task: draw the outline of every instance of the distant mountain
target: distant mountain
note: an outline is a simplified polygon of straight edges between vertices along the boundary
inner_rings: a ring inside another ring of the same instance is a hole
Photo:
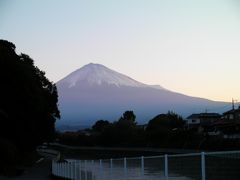
[[[149,85],[144,84],[137,81],[127,76],[112,70],[100,64],[95,64],[91,63],[75,71],[63,79],[58,82],[58,86],[62,86],[60,85],[66,86],[70,89],[71,88],[77,88],[81,86],[80,82],[81,83],[84,83],[90,85],[90,86],[111,85],[118,87],[126,86],[127,87],[141,87],[139,88],[145,87],[149,87]],[[158,89],[162,89],[162,87],[158,85],[151,86]]]
[[[127,76],[112,70],[102,65],[90,63],[75,71],[64,78],[57,83],[59,95],[59,101],[62,118],[61,120],[57,122],[57,126],[66,125],[68,126],[91,125],[97,120],[101,119],[112,120],[117,120],[125,110],[133,110],[137,117],[137,121],[141,123],[146,122],[154,116],[160,113],[165,113],[170,110],[185,116],[195,112],[200,112],[206,109],[216,109],[216,113],[219,108],[226,106],[226,102],[217,102],[201,98],[193,97],[170,91],[158,85],[148,85],[137,81]]]

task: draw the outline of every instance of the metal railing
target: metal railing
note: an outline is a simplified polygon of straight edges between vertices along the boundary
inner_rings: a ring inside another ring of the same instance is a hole
[[[139,157],[131,158],[111,159],[89,160],[74,160],[70,159],[65,162],[58,162],[53,159],[52,166],[52,175],[62,177],[69,179],[82,180],[155,180],[156,179],[168,180],[223,180],[227,179],[232,180],[240,180],[240,151],[226,151],[224,152],[207,152],[187,154],[166,155],[160,156]]]

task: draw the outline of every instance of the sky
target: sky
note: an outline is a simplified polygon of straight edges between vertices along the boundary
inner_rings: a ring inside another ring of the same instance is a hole
[[[35,64],[42,70],[46,72],[46,76],[53,82],[57,82],[73,71],[91,62],[102,64],[112,69],[127,75],[138,81],[148,84],[158,84],[170,90],[193,96],[202,97],[219,101],[229,101],[233,98],[240,102],[240,1],[235,0],[117,0],[22,0],[0,0],[0,38],[13,42],[16,46],[17,53],[25,53],[35,60]]]

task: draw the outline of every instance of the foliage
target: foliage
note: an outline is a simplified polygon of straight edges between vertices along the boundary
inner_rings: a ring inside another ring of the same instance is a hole
[[[151,120],[149,122],[146,129],[146,137],[148,141],[149,144],[152,144],[163,147],[168,146],[169,142],[168,144],[169,141],[173,142],[177,142],[178,136],[182,135],[181,134],[181,128],[183,128],[184,122],[182,118],[178,115],[172,112],[168,112],[167,114],[162,114],[158,115]]]
[[[54,134],[54,128],[55,120],[60,117],[60,114],[57,106],[58,98],[57,90],[56,86],[45,77],[45,73],[36,67],[32,59],[28,55],[24,54],[17,55],[15,51],[15,45],[12,43],[4,40],[0,40],[0,80],[1,84],[0,93],[0,120],[1,124],[0,129],[0,137],[7,139],[15,145],[19,150],[28,150],[33,149],[37,145],[52,138]]]
[[[135,118],[136,120],[136,117],[133,111],[125,111],[122,116],[122,118],[121,116],[118,122],[121,123],[128,123],[128,124],[133,126],[136,125]]]
[[[16,162],[16,156],[17,152],[15,145],[10,142],[9,140],[2,138],[0,138],[0,173],[7,175],[11,173],[11,171],[15,171],[14,170]]]
[[[167,114],[162,114],[158,115],[151,120],[149,122],[147,127],[147,131],[156,131],[161,130],[170,131],[176,128],[182,128],[184,124],[183,118],[178,115],[172,112],[168,112]]]
[[[185,125],[184,119],[178,115],[172,112],[169,112],[165,114],[160,114],[155,117],[149,121],[147,125],[137,125],[136,120],[135,122],[136,117],[133,111],[125,111],[118,121],[112,122],[104,120],[100,120],[95,123],[90,130],[86,129],[82,131],[74,132],[66,132],[59,135],[60,143],[71,145],[90,146],[97,146],[120,147],[145,147],[168,148],[190,149],[205,150],[230,150],[239,149],[240,145],[238,139],[226,139],[219,137],[211,137],[206,135],[206,133],[200,133],[193,129],[188,129]]]
[[[92,130],[96,132],[102,132],[110,125],[109,121],[105,120],[99,120],[92,126]]]
[[[132,140],[135,135],[136,126],[136,122],[135,121],[136,117],[133,111],[125,111],[118,121],[114,123],[114,131],[113,133],[117,144],[126,145],[124,144],[129,144]]]

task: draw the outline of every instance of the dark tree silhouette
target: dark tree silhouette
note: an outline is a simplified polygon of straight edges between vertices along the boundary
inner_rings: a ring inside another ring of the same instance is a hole
[[[114,123],[114,129],[112,137],[114,137],[117,143],[118,142],[120,144],[125,145],[129,143],[132,139],[134,135],[136,127],[136,123],[135,121],[136,117],[133,111],[125,111],[118,121]]]
[[[170,147],[169,142],[171,142],[171,145],[173,141],[176,145],[176,141],[177,143],[176,137],[180,136],[179,135],[179,130],[180,132],[182,127],[183,129],[184,123],[183,118],[173,112],[169,112],[166,114],[160,114],[155,117],[151,120],[149,122],[146,129],[147,142],[155,146],[165,146]]]
[[[99,120],[92,126],[92,130],[98,132],[102,132],[110,125],[109,121],[105,120]]]
[[[56,86],[45,77],[45,73],[37,68],[34,64],[33,60],[27,55],[23,54],[17,55],[15,51],[15,45],[12,43],[4,40],[0,40],[0,81],[1,85],[0,92],[0,138],[7,140],[16,146],[20,150],[29,150],[34,148],[39,144],[45,141],[49,141],[53,137],[55,128],[54,129],[55,120],[60,117],[60,115],[57,104],[58,98],[57,90]]]
[[[135,122],[136,117],[133,111],[125,111],[122,116],[122,118],[121,116],[118,122],[120,124],[126,124],[131,126],[135,126],[136,124],[136,120]]]
[[[157,131],[165,129],[166,131],[173,130],[175,128],[179,128],[183,127],[184,123],[183,118],[178,115],[172,112],[168,112],[167,114],[160,114],[155,117],[151,120],[149,122],[147,127],[147,131]]]

